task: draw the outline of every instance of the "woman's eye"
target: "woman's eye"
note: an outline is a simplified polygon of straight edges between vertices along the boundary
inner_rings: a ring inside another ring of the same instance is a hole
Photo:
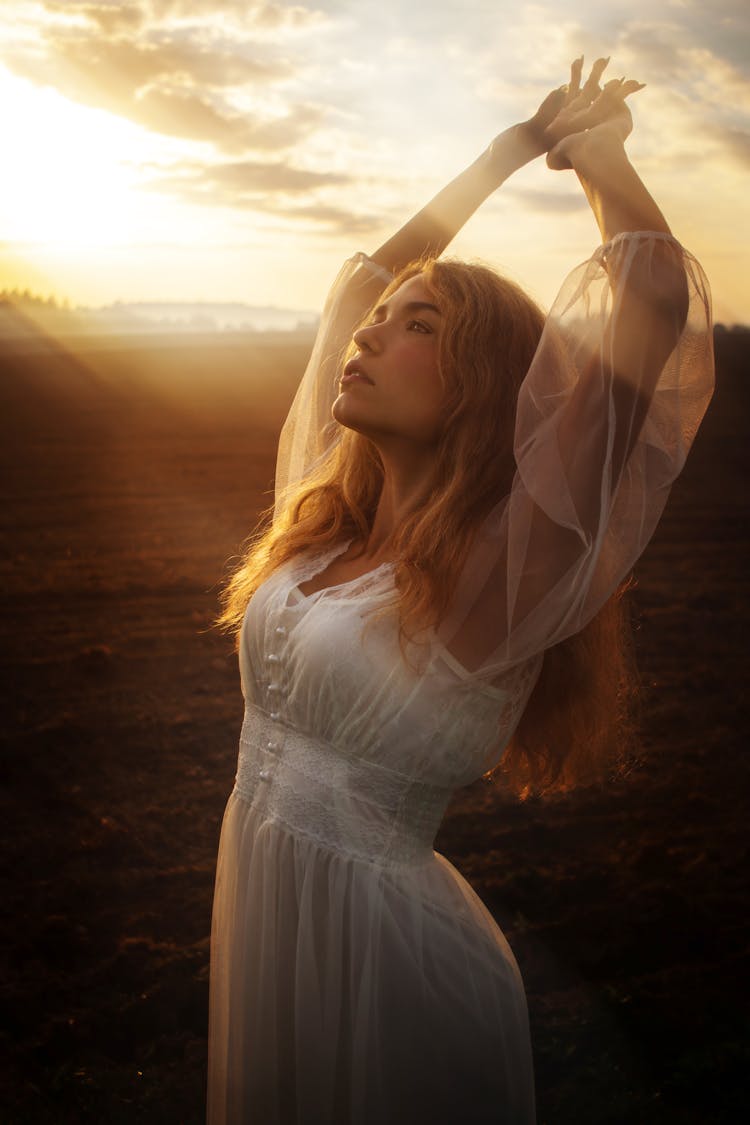
[[[414,330],[425,333],[430,333],[431,331],[430,326],[421,321],[413,320],[409,322],[407,326],[409,330]]]

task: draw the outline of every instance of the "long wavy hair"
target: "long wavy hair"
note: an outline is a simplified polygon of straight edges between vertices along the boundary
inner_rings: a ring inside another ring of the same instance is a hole
[[[517,395],[540,339],[545,315],[520,287],[484,266],[428,257],[404,267],[379,298],[380,303],[418,273],[444,316],[437,357],[445,395],[446,421],[436,452],[432,488],[424,503],[405,519],[392,538],[401,643],[437,626],[447,610],[476,532],[497,501],[509,493],[515,470],[513,443]],[[540,676],[497,773],[519,795],[557,792],[602,779],[623,760],[631,740],[636,681],[629,624],[621,588],[582,631],[546,651]],[[251,594],[282,563],[308,549],[323,549],[350,537],[364,546],[371,530],[383,483],[384,469],[375,444],[358,432],[343,428],[338,440],[285,506],[282,518],[271,525],[266,517],[249,541],[243,561],[223,590],[219,627],[238,633]],[[357,350],[353,343],[342,357],[342,364]]]

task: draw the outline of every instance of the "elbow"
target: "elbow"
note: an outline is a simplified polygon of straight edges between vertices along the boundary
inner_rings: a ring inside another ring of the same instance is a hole
[[[641,347],[652,341],[654,351],[662,355],[664,363],[678,342],[687,321],[690,302],[688,277],[685,269],[682,248],[672,240],[660,240],[640,248],[620,289],[619,322],[635,334],[634,338],[641,341]]]
[[[679,339],[686,324],[690,305],[687,273],[685,269],[682,250],[679,244],[664,240],[653,247],[649,263],[648,278],[644,280],[644,289],[642,295],[652,310],[652,314],[674,347]]]

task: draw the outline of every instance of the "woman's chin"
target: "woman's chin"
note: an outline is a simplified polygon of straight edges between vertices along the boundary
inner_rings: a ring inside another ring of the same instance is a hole
[[[366,422],[362,415],[362,411],[357,409],[356,404],[351,401],[351,397],[344,390],[335,400],[332,407],[332,416],[334,420],[344,427],[365,433]]]

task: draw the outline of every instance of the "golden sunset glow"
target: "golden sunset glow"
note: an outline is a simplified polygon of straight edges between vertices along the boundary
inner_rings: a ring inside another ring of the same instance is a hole
[[[12,154],[12,176],[2,178],[2,210],[4,222],[12,223],[18,241],[84,248],[128,243],[137,231],[139,219],[148,215],[139,196],[137,172],[126,156],[144,148],[134,129],[107,113],[75,105],[52,90],[40,90],[5,73],[0,77],[0,99],[14,110],[2,121],[2,151]]]
[[[747,1110],[747,1000],[737,981],[747,943],[747,484],[747,385],[750,366],[750,2],[739,0],[1,0],[0,5],[0,406],[3,858],[0,879],[4,1027],[0,1125],[207,1125],[461,1125],[482,1122],[569,1125],[738,1125]],[[551,171],[540,154],[485,198],[502,174],[530,155],[528,120],[556,89],[538,119],[580,170],[593,207],[572,170]],[[458,230],[444,257],[392,287],[357,251],[394,270]],[[623,76],[635,127],[621,150],[629,116],[597,83]],[[603,106],[603,129],[580,136]]]
[[[573,55],[612,54],[614,73],[633,74],[648,84],[632,101],[636,125],[628,148],[681,240],[701,258],[712,280],[718,316],[734,322],[750,317],[747,253],[748,84],[742,6],[727,0],[707,12],[693,0],[668,3],[656,23],[646,0],[601,6],[594,17],[579,0],[554,6],[498,3],[380,3],[295,5],[205,0],[136,0],[132,3],[26,0],[4,4],[0,28],[0,95],[6,110],[0,123],[4,168],[0,190],[0,238],[5,246],[1,284],[40,287],[78,303],[165,298],[231,300],[316,308],[342,258],[357,249],[371,250],[487,144],[496,132],[529,114],[549,88],[564,80]],[[596,231],[572,176],[550,173],[539,160],[491,199],[454,243],[455,253],[492,260],[549,303],[564,274],[596,245]]]

